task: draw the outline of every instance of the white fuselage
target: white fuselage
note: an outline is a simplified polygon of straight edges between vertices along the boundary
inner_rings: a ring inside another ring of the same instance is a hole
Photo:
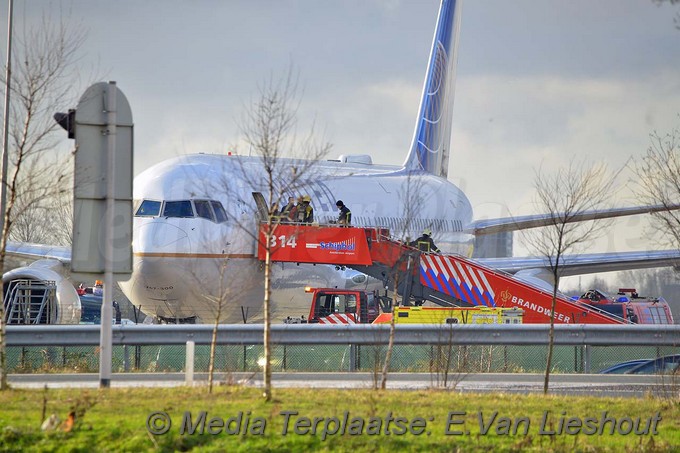
[[[262,192],[268,204],[266,183],[259,180],[263,172],[260,160],[254,157],[196,154],[176,158],[160,163],[140,174],[133,183],[137,214],[134,219],[133,242],[134,263],[131,280],[120,285],[127,297],[147,314],[169,319],[195,318],[201,322],[213,322],[218,316],[222,322],[255,322],[262,319],[264,273],[256,255],[257,210],[253,192]],[[425,228],[431,228],[436,244],[442,251],[469,254],[474,237],[462,230],[472,219],[471,205],[462,191],[448,180],[423,172],[408,174],[399,167],[322,161],[307,171],[313,177],[296,193],[287,193],[281,201],[285,202],[289,196],[310,195],[316,222],[325,223],[338,217],[335,201],[341,198],[352,211],[352,225],[389,227],[394,237],[415,239]],[[272,310],[274,319],[306,314],[310,303],[303,287],[366,287],[370,280],[352,270],[338,269],[331,265],[305,265],[274,263],[272,278],[273,283]],[[226,220],[221,222],[216,201],[226,210]],[[281,168],[292,168],[299,161],[283,160]],[[144,201],[154,209],[138,210]],[[203,212],[209,204],[214,208],[208,215]]]

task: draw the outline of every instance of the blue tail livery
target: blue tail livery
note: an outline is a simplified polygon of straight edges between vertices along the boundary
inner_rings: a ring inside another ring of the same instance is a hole
[[[462,0],[443,0],[441,4],[427,70],[415,129],[410,151],[403,166],[409,170],[423,170],[438,176],[447,177],[451,129],[458,41]]]

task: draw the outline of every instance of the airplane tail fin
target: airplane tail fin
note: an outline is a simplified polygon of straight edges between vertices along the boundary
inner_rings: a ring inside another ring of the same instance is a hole
[[[462,0],[442,0],[435,32],[423,89],[416,125],[410,151],[404,163],[405,168],[411,170],[423,170],[443,177],[447,177],[450,141],[456,66]]]

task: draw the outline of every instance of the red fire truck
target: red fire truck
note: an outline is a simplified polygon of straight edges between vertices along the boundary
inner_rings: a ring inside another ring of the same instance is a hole
[[[667,302],[662,297],[658,297],[639,296],[635,288],[620,288],[616,297],[612,297],[599,290],[593,289],[587,291],[578,298],[578,302],[592,306],[594,308],[624,319],[630,323],[639,324],[673,324],[674,322],[671,310]]]
[[[279,262],[327,264],[349,267],[383,281],[385,287],[401,295],[406,304],[427,301],[442,306],[435,317],[456,319],[442,313],[446,310],[522,310],[522,323],[547,323],[552,319],[559,324],[581,324],[672,323],[672,317],[666,303],[660,299],[637,300],[633,297],[626,302],[610,300],[595,304],[592,299],[583,300],[571,299],[559,294],[553,304],[552,292],[459,255],[427,253],[419,251],[389,237],[389,231],[382,228],[340,228],[336,227],[280,224],[276,226],[276,236],[281,247],[269,250],[271,261]],[[353,319],[357,322],[374,322],[379,304],[369,302],[370,294],[355,294],[356,307],[365,307],[365,314],[360,311],[348,312],[348,308],[338,309],[331,314],[343,314],[336,319]],[[266,253],[263,244],[267,243],[267,225],[262,225],[260,231],[261,239],[257,256],[264,261]],[[411,318],[418,310],[407,308],[409,315],[399,312],[398,317]],[[316,322],[320,317],[312,310],[307,321]],[[320,310],[327,305],[314,300],[312,308]],[[503,312],[499,311],[495,313],[499,319],[511,319],[514,315],[503,317]],[[426,310],[422,308],[417,316],[424,322]],[[343,294],[325,294],[329,301]],[[362,297],[367,301],[364,305],[360,304]]]
[[[517,324],[522,322],[523,310],[514,308],[462,307],[435,307],[409,306],[397,307],[392,310],[392,302],[390,298],[371,292],[356,290],[345,290],[333,288],[305,288],[306,292],[313,293],[308,317],[289,317],[283,322],[292,324],[303,323],[336,324],[345,324],[368,323],[379,324],[390,323],[394,312],[397,316],[395,322],[399,323],[474,324],[496,324],[500,323]]]

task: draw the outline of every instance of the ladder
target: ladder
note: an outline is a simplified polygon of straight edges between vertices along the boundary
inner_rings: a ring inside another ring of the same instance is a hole
[[[5,311],[5,324],[24,325],[53,324],[57,323],[58,308],[56,294],[56,284],[54,281],[32,280],[26,280],[23,279],[10,281],[5,291],[4,303]]]
[[[271,261],[323,264],[349,267],[383,281],[385,285],[396,290],[407,300],[411,298],[417,301],[427,300],[442,306],[477,306],[493,308],[518,308],[524,310],[524,323],[550,323],[553,294],[501,271],[486,267],[470,259],[454,254],[438,254],[421,252],[389,237],[389,231],[383,228],[352,227],[346,228],[335,226],[288,224],[277,224],[269,237]],[[623,324],[625,320],[582,303],[570,300],[558,293],[555,299],[554,322],[560,324],[576,323],[599,324]],[[258,258],[264,261],[267,225],[260,225]]]

